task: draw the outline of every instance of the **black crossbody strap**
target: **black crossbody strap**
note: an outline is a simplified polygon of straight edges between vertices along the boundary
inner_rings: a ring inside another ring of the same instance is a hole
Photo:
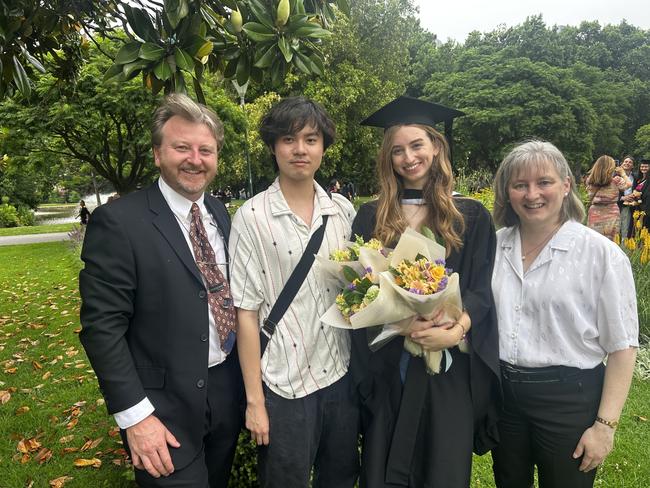
[[[329,215],[322,216],[322,224],[314,233],[310,239],[300,260],[287,281],[276,301],[268,316],[263,322],[262,331],[260,335],[261,341],[261,355],[263,355],[269,340],[272,336],[278,323],[282,318],[304,281],[315,259],[315,255],[318,251],[322,243]]]

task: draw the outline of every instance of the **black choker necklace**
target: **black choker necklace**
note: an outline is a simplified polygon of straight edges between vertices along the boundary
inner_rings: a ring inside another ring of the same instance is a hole
[[[422,205],[427,204],[423,198],[423,194],[422,190],[418,189],[403,189],[401,199],[401,204],[412,205]]]

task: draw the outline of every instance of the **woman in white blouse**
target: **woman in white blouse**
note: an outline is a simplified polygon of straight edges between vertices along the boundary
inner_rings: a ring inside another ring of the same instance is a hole
[[[596,469],[613,448],[613,438],[631,382],[638,344],[638,320],[634,282],[628,258],[612,241],[581,224],[586,212],[576,193],[574,178],[562,153],[551,143],[534,140],[515,147],[502,161],[495,178],[494,220],[501,228],[497,233],[497,251],[492,284],[498,314],[500,358],[504,393],[504,406],[499,424],[500,445],[493,451],[495,480],[498,488],[527,488],[533,486],[533,468],[537,465],[540,488],[558,487],[592,487]]]

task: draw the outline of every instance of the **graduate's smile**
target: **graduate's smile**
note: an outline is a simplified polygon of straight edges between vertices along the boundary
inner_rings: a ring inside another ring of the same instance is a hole
[[[393,170],[401,177],[405,188],[422,189],[428,177],[428,174],[431,169],[433,159],[437,154],[438,150],[434,145],[429,136],[424,130],[416,126],[405,125],[401,127],[395,132],[391,152],[393,166]]]

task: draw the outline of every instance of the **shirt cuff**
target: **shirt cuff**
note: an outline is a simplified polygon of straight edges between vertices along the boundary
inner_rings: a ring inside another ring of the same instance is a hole
[[[122,429],[126,429],[134,425],[143,420],[154,412],[155,409],[147,397],[132,407],[114,414],[114,418],[118,426]]]

